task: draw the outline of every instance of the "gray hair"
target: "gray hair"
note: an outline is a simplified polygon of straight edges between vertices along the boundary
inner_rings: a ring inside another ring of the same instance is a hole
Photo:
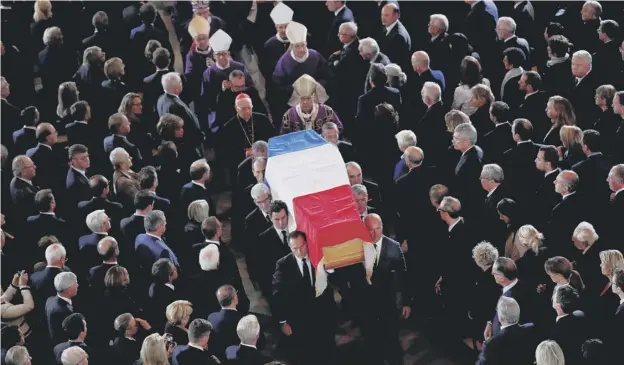
[[[520,309],[519,305],[515,299],[503,296],[502,295],[497,304],[497,312],[501,325],[511,325],[519,323],[520,313]]]
[[[147,233],[155,232],[159,226],[166,223],[166,218],[164,212],[160,210],[153,210],[146,214],[144,221],[144,227]]]
[[[472,252],[472,256],[476,264],[481,267],[485,267],[492,266],[499,256],[498,249],[488,242],[483,241],[479,243],[473,248]]]
[[[86,352],[82,348],[78,346],[73,346],[68,348],[63,351],[61,357],[61,361],[63,365],[78,365],[84,360],[88,357]]]
[[[253,143],[251,147],[252,149],[252,154],[255,155],[261,151],[266,152],[267,152],[269,147],[267,142],[261,140]]]
[[[48,264],[59,261],[60,260],[66,257],[66,250],[62,244],[56,243],[47,247],[45,251],[45,255],[46,261]]]
[[[261,195],[264,194],[270,194],[270,191],[267,185],[263,183],[258,183],[253,186],[251,190],[251,196],[254,201]]]
[[[122,164],[128,161],[130,157],[129,153],[123,148],[122,147],[118,147],[114,149],[110,153],[109,157],[111,164],[116,168],[117,168]]]
[[[582,50],[580,50],[573,53],[572,58],[580,58],[582,59],[591,66],[592,66],[592,56],[588,51]]]
[[[498,21],[498,24],[502,27],[509,32],[513,34],[516,32],[517,25],[514,19],[510,17],[500,17]]]
[[[360,50],[364,51],[365,53],[374,54],[378,54],[380,51],[379,45],[375,39],[368,37],[360,40],[359,49]]]
[[[450,215],[454,215],[459,216],[459,214],[461,210],[461,203],[458,199],[451,196],[445,196],[441,201],[439,205],[439,209],[442,211],[449,213]]]
[[[435,102],[439,102],[441,99],[441,95],[442,91],[440,86],[437,83],[428,81],[423,84],[422,90],[421,90],[423,94],[428,96],[432,98]]]
[[[180,75],[176,72],[170,72],[162,76],[161,83],[162,87],[165,92],[168,92],[177,86],[182,83],[182,81]]]
[[[464,123],[458,125],[455,129],[454,133],[456,133],[466,137],[470,141],[471,145],[475,145],[477,142],[477,132],[475,128],[472,124]]]
[[[114,329],[119,333],[125,333],[134,317],[131,313],[124,313],[118,316],[117,316],[115,320],[114,321]]]
[[[26,347],[17,345],[10,348],[7,352],[4,360],[7,365],[26,365],[30,361],[30,356]]]
[[[356,168],[361,171],[362,171],[361,167],[357,162],[353,161],[350,161],[345,164],[346,169],[347,168],[352,167]]]
[[[54,286],[57,292],[60,293],[65,291],[74,286],[77,282],[77,278],[75,274],[71,272],[61,272],[55,276],[54,281]]]
[[[355,185],[351,186],[352,192],[354,194],[361,194],[363,193],[368,195],[367,188],[362,184],[353,184]]]
[[[400,149],[405,148],[412,146],[416,146],[417,144],[417,137],[415,133],[413,131],[409,130],[401,130],[395,135],[398,145]]]
[[[579,223],[577,227],[575,228],[573,233],[573,237],[579,241],[582,242],[588,246],[592,245],[599,239],[599,235],[597,234],[595,229],[593,225],[585,221]]]
[[[55,41],[59,41],[62,37],[62,32],[60,28],[55,26],[47,28],[44,32],[43,37],[43,43],[47,46],[55,42]]]
[[[209,213],[209,205],[206,200],[200,199],[201,200],[196,200],[190,203],[187,210],[187,215],[189,219],[200,223],[210,216]]]
[[[8,150],[4,145],[0,145],[0,153],[1,161],[1,165],[3,168],[8,158]]]
[[[499,184],[504,181],[504,174],[503,170],[499,165],[495,164],[487,164],[482,167],[481,178],[484,179],[489,180]]]
[[[354,22],[344,22],[346,23],[342,23],[339,27],[339,32],[343,30],[344,29],[348,29],[348,32],[350,36],[355,37],[357,36],[358,28],[357,24]]]
[[[332,122],[327,122],[322,125],[321,135],[324,136],[325,136],[328,130],[339,130],[339,129],[336,123]]]
[[[570,192],[576,191],[579,181],[579,177],[577,173],[571,170],[565,170],[559,173],[562,177],[560,180],[560,184],[564,187]],[[567,178],[568,174],[571,178]]]
[[[619,164],[614,166],[613,166],[610,171],[611,176],[612,174],[612,179],[620,183],[624,183],[624,164]]]
[[[90,64],[97,59],[97,54],[102,51],[100,47],[96,46],[92,46],[87,48],[86,48],[83,53],[83,64],[87,65]]]
[[[203,271],[212,271],[217,269],[219,265],[220,255],[218,247],[214,244],[210,244],[202,249],[199,254],[199,262],[200,266]]]
[[[86,224],[89,229],[94,233],[101,232],[101,227],[109,218],[103,209],[101,210],[96,210],[88,214],[86,218]]]
[[[26,163],[31,159],[28,156],[24,155],[18,155],[13,159],[12,164],[12,171],[14,176],[16,177],[21,176],[22,172],[25,168]]]
[[[434,21],[438,21],[442,26],[445,32],[448,31],[449,27],[449,21],[447,17],[443,14],[434,14],[430,15],[430,22]]]
[[[545,340],[540,343],[537,347],[535,353],[536,365],[565,365],[565,359],[564,354],[561,348],[558,343],[552,340]]]
[[[239,338],[243,344],[251,344],[258,339],[260,332],[260,325],[256,315],[250,314],[241,318],[237,325],[236,330]]]

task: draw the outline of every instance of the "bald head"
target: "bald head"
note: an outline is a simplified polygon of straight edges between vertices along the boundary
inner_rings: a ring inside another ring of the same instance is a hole
[[[57,139],[57,135],[56,130],[52,124],[48,123],[40,123],[36,129],[36,138],[39,143],[50,145],[54,145]]]
[[[204,182],[208,180],[210,171],[210,167],[205,159],[201,159],[193,162],[190,167],[190,176],[192,180],[200,182]]]
[[[578,185],[579,179],[577,173],[571,170],[565,170],[560,172],[555,181],[555,191],[563,196],[575,192]]]
[[[608,175],[607,179],[610,189],[614,192],[616,192],[623,188],[624,188],[624,164],[619,164],[612,167]]]
[[[372,213],[366,216],[364,220],[364,224],[368,232],[372,243],[375,243],[381,240],[383,235],[383,223],[381,217],[377,214]]]
[[[418,51],[413,53],[411,60],[414,71],[420,74],[421,74],[429,69],[430,59],[428,54],[424,51]]]
[[[404,151],[404,155],[405,159],[407,165],[410,169],[421,165],[423,161],[424,157],[424,153],[422,149],[418,147],[414,146],[410,146]]]
[[[362,184],[363,180],[362,174],[362,170],[359,164],[353,161],[351,161],[346,163],[346,168],[348,175],[350,183],[350,185],[358,184]]]
[[[399,8],[397,4],[393,3],[389,3],[382,8],[381,17],[382,22],[383,26],[387,27],[390,26],[396,22],[399,18]]]
[[[100,256],[104,259],[102,260],[107,261],[118,256],[119,253],[118,248],[118,244],[115,238],[108,236],[99,241],[97,246],[97,250]]]

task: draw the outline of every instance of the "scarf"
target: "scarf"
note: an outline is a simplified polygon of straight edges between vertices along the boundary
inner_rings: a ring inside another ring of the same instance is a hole
[[[309,130],[313,129],[315,120],[319,110],[319,104],[315,103],[314,102],[313,107],[311,113],[307,114],[302,112],[302,110],[300,105],[299,103],[296,107],[296,111],[298,115],[303,122],[305,129],[305,130]]]
[[[210,46],[209,47],[207,50],[203,51],[198,48],[198,46],[195,47],[195,52],[202,55],[209,55],[212,50]]]

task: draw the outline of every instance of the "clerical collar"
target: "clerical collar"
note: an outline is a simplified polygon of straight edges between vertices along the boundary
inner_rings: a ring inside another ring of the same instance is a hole
[[[301,63],[305,62],[308,59],[309,55],[309,51],[306,47],[306,52],[305,56],[301,58],[297,58],[295,55],[294,50],[291,50],[290,55],[291,53],[291,56],[296,62]]]
[[[48,148],[50,150],[52,150],[52,147],[48,145],[42,143],[38,143],[38,146],[44,146]]]
[[[231,64],[230,66],[230,62],[229,59],[227,65],[223,67],[217,62],[216,61],[214,65],[217,67],[217,68],[221,70],[225,70],[229,68],[230,68]]]
[[[347,6],[343,4],[342,7],[334,12],[335,16],[336,16]]]

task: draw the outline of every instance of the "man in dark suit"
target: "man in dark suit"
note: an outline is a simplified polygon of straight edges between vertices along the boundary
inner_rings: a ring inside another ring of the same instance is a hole
[[[97,251],[98,243],[103,238],[108,237],[108,233],[111,228],[110,218],[106,214],[104,210],[97,210],[90,213],[86,216],[86,225],[92,233],[81,237],[78,240],[78,246],[80,261],[80,275],[85,274],[92,267],[98,264],[100,260],[99,255]]]
[[[624,191],[624,164],[620,164],[612,167],[608,176],[608,182],[610,189],[613,193],[613,195],[608,209],[609,213],[609,221],[608,239],[614,247],[619,247],[621,251],[623,249],[620,237],[621,231],[619,228],[619,222],[618,215],[624,208],[624,194],[621,192]]]
[[[504,75],[499,89],[496,84],[492,86],[496,92],[500,91],[498,95],[502,101],[509,105],[513,113],[522,101],[524,94],[519,88],[519,82],[524,70],[521,65],[525,62],[525,57],[521,49],[516,47],[505,48],[502,54],[502,63],[504,66]]]
[[[575,229],[581,221],[586,221],[588,214],[586,211],[586,199],[581,195],[576,192],[579,181],[578,175],[574,171],[566,170],[559,173],[555,181],[555,189],[562,197],[561,202],[553,208],[548,225],[546,236],[549,237],[551,255],[560,255],[566,257],[573,257],[573,249],[569,243]]]
[[[457,126],[455,129],[452,142],[455,150],[459,150],[462,154],[454,170],[454,178],[455,185],[451,188],[461,201],[464,215],[470,217],[477,213],[478,207],[484,198],[484,192],[480,184],[480,176],[483,165],[483,152],[480,147],[476,145],[477,139],[477,130],[470,124],[464,123]]]
[[[408,69],[409,65],[409,59],[411,51],[411,37],[406,29],[399,19],[400,15],[400,10],[398,4],[393,3],[389,3],[382,8],[381,15],[382,23],[385,29],[379,37],[378,42],[380,46],[381,52],[387,55],[391,62],[398,64],[404,70]]]
[[[108,269],[119,264],[118,259],[120,254],[118,244],[115,238],[109,236],[100,240],[97,245],[97,251],[102,261],[102,263],[96,266],[91,267],[88,272],[87,280],[89,284],[89,289],[92,294],[99,295],[104,293],[104,279]]]
[[[382,209],[383,201],[378,184],[363,179],[363,174],[361,166],[357,162],[351,161],[345,164],[349,179],[350,185],[360,184],[364,185],[367,189],[369,201],[368,205],[372,206],[374,208],[378,209]]]
[[[534,300],[536,300],[535,289],[525,286],[523,282],[518,279],[517,267],[514,261],[505,257],[499,257],[495,262],[493,266],[492,273],[497,284],[502,287],[502,293],[501,297],[513,298],[518,304],[522,306],[521,321],[526,323],[535,320]],[[486,328],[486,332],[490,331],[491,335],[495,335],[500,332],[501,328],[504,324],[496,313],[491,323],[491,328]]]
[[[369,307],[371,318],[368,324],[370,333],[369,339],[378,345],[381,344],[381,351],[375,352],[376,363],[383,363],[386,359],[389,364],[402,364],[402,350],[398,341],[399,317],[407,319],[411,314],[412,293],[409,289],[409,283],[405,261],[399,243],[383,235],[383,223],[378,214],[370,214],[363,220],[375,249],[375,267],[371,279],[370,296],[371,302]],[[397,303],[397,294],[401,298]]]
[[[73,76],[71,80],[75,82],[80,94],[80,99],[81,99],[87,102],[96,110],[98,109],[98,101],[97,99],[101,84],[106,78],[103,68],[106,56],[100,47],[93,46],[85,49],[83,53],[83,63],[78,69]]]
[[[495,125],[493,130],[485,134],[479,143],[483,147],[487,162],[501,164],[503,153],[511,148],[515,145],[512,135],[512,126],[509,122],[509,106],[505,103],[501,101],[497,101],[491,104],[490,112],[491,118]]]
[[[239,339],[240,339],[240,345],[232,345],[226,349],[225,356],[229,363],[240,365],[263,365],[271,361],[271,359],[263,355],[258,351],[257,346],[260,335],[260,325],[255,315],[248,315],[241,318],[237,325],[236,331]]]
[[[556,312],[557,316],[555,323],[551,328],[549,338],[557,342],[562,350],[567,364],[575,365],[584,363],[582,357],[582,352],[578,350],[586,340],[592,338],[590,331],[590,323],[585,316],[584,311],[578,310],[579,298],[579,292],[570,285],[556,286],[552,299],[552,305]]]
[[[439,165],[448,147],[448,132],[443,121],[448,108],[442,103],[442,89],[437,83],[428,81],[423,84],[421,91],[421,103],[425,105],[426,110],[420,119],[416,123],[411,125],[407,122],[401,123],[404,129],[410,129],[418,136],[427,136],[419,140],[419,144],[422,149],[427,152],[428,158],[428,166]]]
[[[111,358],[121,365],[132,365],[140,355],[142,341],[137,335],[141,327],[148,334],[154,331],[151,327],[148,322],[142,319],[135,318],[129,313],[125,313],[118,316],[114,322],[114,328],[119,335],[114,341],[111,347]]]
[[[531,199],[533,208],[531,212],[533,217],[531,221],[540,231],[544,231],[547,226],[547,222],[553,209],[561,200],[561,195],[556,192],[554,186],[555,179],[561,171],[557,166],[559,159],[558,152],[554,146],[541,146],[535,160],[536,168],[543,174],[540,179],[537,187]]]
[[[212,202],[210,192],[206,186],[207,183],[210,177],[211,170],[209,165],[204,158],[192,163],[190,167],[190,174],[191,182],[187,183],[182,187],[178,204],[180,211],[183,216],[187,216],[188,207],[194,200],[205,200],[209,203],[211,214],[214,215],[216,207]]]
[[[156,9],[152,3],[146,3],[141,6],[139,10],[139,15],[142,25],[132,29],[130,32],[130,40],[132,47],[135,51],[134,56],[137,58],[132,57],[130,58],[138,59],[143,53],[143,51],[149,40],[153,39],[159,41],[162,46],[166,48],[171,52],[171,46],[169,42],[168,34],[164,31],[155,27],[154,25],[157,15]]]
[[[586,51],[583,50],[575,52],[572,56],[572,73],[575,78],[574,86],[570,93],[570,101],[575,108],[577,125],[583,130],[591,128],[598,117],[599,113],[599,109],[595,104],[594,98],[596,89],[600,84],[597,72],[592,66],[592,56]]]
[[[385,54],[381,52],[378,44],[376,40],[372,38],[365,38],[360,40],[360,43],[358,48],[360,56],[362,57],[364,61],[367,61],[371,64],[368,68],[364,82],[364,93],[369,92],[372,87],[370,81],[372,77],[374,66],[376,64],[381,64],[381,66],[385,66],[391,63],[390,59]],[[386,81],[379,83],[383,80],[378,79],[378,85],[384,85],[387,80],[387,74],[386,77]]]
[[[127,118],[123,113],[115,113],[108,118],[108,125],[111,135],[104,138],[103,144],[105,154],[109,155],[113,149],[120,147],[127,151],[132,159],[132,166],[136,170],[141,168],[143,164],[143,158],[139,149],[133,144],[128,141],[127,136],[129,135],[131,127],[130,123]]]
[[[116,57],[123,57],[123,41],[128,38],[122,37],[115,37],[114,32],[109,29],[109,19],[107,13],[103,11],[98,11],[93,15],[92,24],[96,31],[90,36],[82,39],[82,49],[86,49],[95,46],[99,47],[109,58]]]
[[[134,200],[135,212],[134,214],[121,220],[120,225],[122,251],[124,252],[124,257],[122,258],[122,262],[126,261],[126,257],[130,258],[134,256],[135,246],[135,241],[137,236],[145,232],[144,219],[146,214],[153,210],[154,198],[146,192],[139,191],[135,196]]]
[[[599,42],[597,32],[601,24],[602,6],[599,2],[587,2],[582,6],[581,13],[581,17],[582,23],[576,24],[572,30],[571,39],[574,44],[576,49],[581,50],[585,50],[591,54],[595,52]]]
[[[506,179],[512,196],[516,202],[520,202],[533,195],[539,185],[540,179],[540,173],[535,164],[535,162],[540,146],[531,140],[533,131],[533,127],[530,121],[523,119],[517,119],[513,122],[512,129],[513,138],[516,145],[504,153],[502,159],[502,166],[506,174]]]
[[[104,157],[101,150],[101,140],[99,131],[94,123],[90,122],[92,118],[92,107],[85,101],[78,101],[71,106],[71,111],[74,122],[68,123],[65,127],[68,145],[82,144],[94,154],[93,158],[100,163],[103,161]]]
[[[497,304],[497,317],[501,318],[503,329],[497,333],[493,333],[486,334],[482,350],[476,363],[477,365],[496,364],[503,364],[519,365],[529,363],[534,360],[534,349],[538,341],[533,324],[519,324],[520,318],[521,308],[519,304],[514,298],[502,297]]]
[[[597,131],[589,129],[584,131],[581,145],[583,152],[587,158],[571,167],[579,175],[579,181],[578,192],[587,196],[594,197],[598,201],[606,203],[610,192],[608,188],[607,177],[610,169],[612,165],[608,157],[601,152],[601,147],[600,142],[602,137]]]
[[[66,221],[57,217],[55,213],[56,203],[55,197],[50,189],[44,189],[37,192],[34,199],[35,204],[40,214],[28,217],[26,223],[26,228],[25,232],[29,237],[29,249],[34,248],[34,244],[38,242],[41,237],[49,235],[55,235],[61,242],[65,242],[64,238],[68,238],[68,234]],[[43,255],[42,249],[37,249],[38,253],[36,256],[36,260],[40,259]]]
[[[273,293],[272,310],[275,318],[279,323],[281,332],[284,336],[284,343],[294,362],[300,364],[314,363],[321,358],[327,363],[333,363],[335,348],[334,334],[335,318],[335,304],[331,290],[326,290],[319,296],[315,296],[316,271],[309,259],[306,233],[294,231],[288,235],[288,246],[291,252],[277,261],[272,280]]]
[[[621,55],[620,46],[620,26],[615,20],[602,20],[598,29],[598,37],[601,43],[597,45],[596,51],[593,55],[593,66],[600,76],[601,83],[606,83],[615,75],[619,75],[622,73],[624,62]]]
[[[201,125],[194,112],[178,97],[183,89],[182,81],[179,75],[173,71],[162,76],[161,80],[164,92],[158,99],[156,109],[160,117],[167,113],[173,114],[181,118],[184,122],[184,141],[192,147],[199,147],[204,140],[204,133],[209,130],[207,123]]]
[[[217,299],[221,307],[221,311],[212,313],[208,316],[208,320],[213,326],[213,334],[211,337],[211,351],[220,358],[224,358],[226,348],[238,344],[239,340],[237,334],[237,327],[239,320],[243,317],[244,313],[237,311],[238,301],[238,297],[236,289],[230,285],[222,285],[216,292]]]
[[[141,169],[138,178],[141,190],[146,192],[151,195],[154,199],[153,209],[163,211],[167,216],[171,211],[171,203],[169,199],[163,198],[157,195],[156,191],[159,185],[159,179],[158,174],[156,170],[153,166],[146,166]]]
[[[446,83],[443,73],[438,70],[434,70],[430,68],[430,57],[425,51],[417,51],[412,54],[410,68],[405,71],[409,76],[407,83],[402,90],[404,90],[402,97],[404,99],[403,108],[401,108],[403,124],[405,124],[405,120],[417,120],[421,118],[427,110],[427,106],[423,102],[422,90],[426,82],[434,82],[438,84],[443,93],[445,89]]]
[[[54,285],[57,294],[48,298],[45,304],[45,318],[50,344],[54,346],[66,340],[67,336],[63,333],[62,324],[65,319],[74,312],[72,298],[76,296],[78,292],[77,276],[71,272],[63,272],[56,275],[54,279]]]
[[[62,171],[61,167],[65,162],[62,156],[56,150],[54,146],[56,146],[58,134],[55,128],[49,123],[42,123],[37,126],[36,135],[38,144],[26,151],[26,154],[38,168],[38,173],[34,180],[36,184],[42,188],[50,188],[58,192],[60,179],[58,171]]]
[[[523,118],[529,120],[533,127],[533,139],[540,141],[544,138],[551,126],[551,122],[544,111],[548,100],[546,93],[542,91],[542,79],[538,72],[532,71],[524,71],[519,81],[519,89],[524,92],[524,98],[519,105],[513,114],[513,118]]]
[[[356,154],[355,150],[353,146],[350,142],[339,140],[339,129],[337,125],[333,122],[325,122],[322,127],[321,136],[327,141],[331,143],[337,147],[344,161],[352,161],[356,159]]]
[[[253,183],[257,180],[253,174],[252,168],[253,159],[254,161],[257,157],[261,157],[268,158],[268,142],[259,140],[253,143],[251,149],[252,155],[248,157],[239,164],[237,168],[236,186],[241,189],[243,189]]]
[[[14,158],[12,162],[13,179],[11,180],[10,189],[11,198],[16,211],[15,214],[16,222],[25,222],[26,218],[37,213],[34,201],[35,194],[40,189],[33,184],[32,180],[36,175],[36,167],[32,160],[27,155],[19,155]]]
[[[245,217],[244,224],[244,249],[249,275],[255,281],[258,277],[258,258],[253,255],[257,247],[258,237],[261,233],[270,228],[272,224],[270,213],[270,207],[272,201],[270,191],[264,183],[254,185],[251,190],[251,196],[256,206],[254,210]]]
[[[471,0],[464,1],[472,7],[466,16],[462,29],[462,31],[467,37],[477,53],[480,55],[480,63],[487,72],[491,71],[499,65],[500,60],[496,51],[496,41],[497,37],[496,30],[496,25],[498,21],[498,10],[494,2],[489,0],[479,1]],[[491,77],[487,73],[486,77]]]
[[[189,324],[188,335],[189,341],[188,345],[179,345],[174,348],[172,355],[172,365],[189,365],[198,364],[215,365],[220,363],[214,355],[213,340],[213,325],[208,321],[199,318],[194,320]],[[210,338],[210,347],[209,343]]]
[[[428,42],[425,50],[431,59],[431,67],[446,73],[450,67],[456,66],[450,64],[449,60],[451,53],[448,40],[449,19],[443,14],[432,14],[430,17],[428,27],[428,32],[431,37]]]
[[[56,275],[62,272],[66,261],[66,251],[62,244],[53,244],[46,248],[45,257],[47,265],[43,270],[33,273],[30,277],[30,285],[33,296],[35,300],[35,307],[38,315],[41,319],[45,313],[45,303],[48,298],[56,294],[56,290],[54,284],[54,279]]]
[[[88,356],[93,358],[93,361],[97,363],[97,359],[96,354],[93,348],[84,342],[87,335],[87,327],[85,317],[79,313],[73,313],[65,318],[62,323],[62,328],[66,336],[70,340],[57,344],[53,350],[55,358],[58,364],[62,363],[61,358],[62,353],[67,349],[75,346],[79,347],[86,352]]]
[[[20,109],[7,100],[10,94],[10,85],[3,75],[1,78],[1,117],[4,122],[2,128],[6,130],[2,134],[1,143],[6,147],[14,154],[13,148],[12,133],[19,129]]]
[[[517,64],[516,67],[523,67],[529,70],[532,65],[530,64],[531,49],[526,39],[518,37],[516,34],[517,25],[515,20],[510,17],[500,17],[497,22],[496,31],[497,31],[498,39],[502,42],[500,50],[503,54],[506,49],[513,48],[519,48],[525,56],[525,60],[521,64]]]
[[[342,23],[353,22],[355,21],[352,11],[346,5],[346,1],[328,1],[325,5],[330,12],[334,13],[333,19],[329,28],[327,38],[325,52],[322,54],[327,58],[333,53],[341,48],[342,44],[339,40],[339,29]]]
[[[135,244],[135,250],[137,259],[142,273],[149,277],[152,271],[152,266],[158,259],[165,258],[170,260],[176,267],[180,267],[178,259],[176,255],[162,239],[166,229],[166,219],[163,211],[152,210],[144,217],[145,234],[141,234],[136,237]]]
[[[163,94],[162,77],[169,72],[169,67],[171,60],[169,52],[166,48],[161,47],[155,50],[152,57],[152,61],[156,67],[156,71],[143,79],[142,89],[144,94],[143,100],[144,110],[152,115],[156,115],[157,113],[156,106],[159,96]]]
[[[39,113],[35,106],[31,106],[24,109],[21,113],[21,119],[25,125],[20,129],[16,130],[12,135],[14,146],[13,154],[24,154],[29,149],[37,145],[36,130],[36,126],[39,122]]]
[[[81,214],[81,218],[85,218],[90,213],[96,210],[104,210],[107,215],[111,220],[111,224],[113,232],[118,232],[119,227],[119,223],[122,217],[123,207],[120,203],[111,201],[107,198],[110,192],[109,181],[103,175],[94,175],[89,180],[93,198],[78,203],[78,208]]]
[[[70,166],[67,173],[66,182],[66,187],[68,194],[68,207],[73,210],[79,202],[87,200],[92,196],[89,180],[86,173],[90,165],[89,151],[86,146],[79,144],[70,146],[68,154],[70,161]]]
[[[487,164],[483,166],[480,178],[481,185],[487,193],[483,206],[481,224],[483,229],[480,232],[480,237],[487,241],[493,243],[502,255],[505,251],[504,244],[507,239],[507,226],[500,218],[497,207],[498,204],[502,199],[510,197],[507,190],[507,184],[504,184],[505,176],[502,168],[496,164]]]

